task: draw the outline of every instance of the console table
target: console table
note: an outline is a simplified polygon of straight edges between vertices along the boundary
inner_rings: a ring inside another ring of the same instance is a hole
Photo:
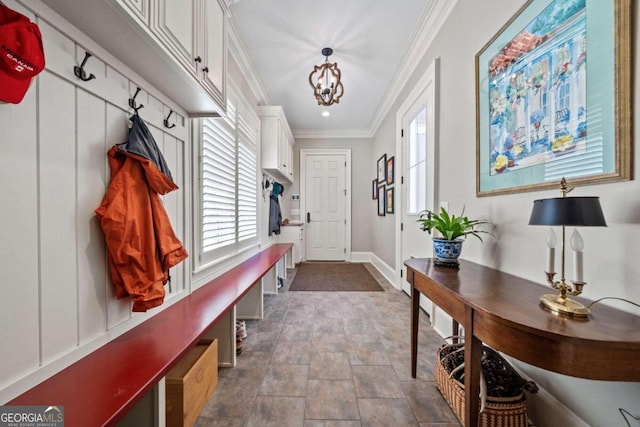
[[[465,330],[465,410],[464,425],[478,426],[480,361],[483,342],[495,349],[522,361],[547,370],[575,377],[598,380],[639,382],[640,378],[640,317],[598,303],[591,307],[591,316],[582,320],[560,317],[540,308],[539,299],[542,294],[553,292],[549,287],[462,259],[458,269],[435,266],[430,258],[415,258],[403,262],[407,268],[407,280],[412,286],[411,299],[412,334],[411,349],[412,377],[416,377],[417,361],[419,297],[423,294],[452,317],[454,332],[461,324]]]

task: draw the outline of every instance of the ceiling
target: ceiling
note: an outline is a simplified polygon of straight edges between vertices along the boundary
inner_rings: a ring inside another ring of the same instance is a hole
[[[295,137],[348,136],[370,136],[386,111],[382,111],[392,97],[393,84],[399,77],[401,65],[405,64],[426,25],[436,13],[435,3],[443,3],[435,0],[326,0],[319,2],[305,0],[234,0],[231,5],[231,16],[240,32],[249,57],[266,93],[265,101],[274,105],[282,105]],[[344,94],[339,103],[328,107],[319,106],[307,79],[314,66],[325,62],[320,50],[330,46],[334,52],[329,61],[337,63],[342,73]],[[330,112],[329,118],[320,115],[325,109]]]

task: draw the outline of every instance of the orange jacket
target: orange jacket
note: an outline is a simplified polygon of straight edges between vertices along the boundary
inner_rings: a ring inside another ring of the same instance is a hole
[[[165,294],[164,285],[168,280],[168,270],[186,258],[188,254],[175,234],[161,200],[158,194],[165,194],[178,188],[171,178],[164,174],[153,161],[139,155],[128,152],[116,145],[107,152],[111,173],[111,180],[100,207],[95,211],[99,218],[101,226],[104,232],[109,256],[109,267],[116,290],[116,295],[119,299],[130,295],[133,300],[133,311],[146,311],[163,303]],[[151,137],[151,142],[155,147],[155,143]]]

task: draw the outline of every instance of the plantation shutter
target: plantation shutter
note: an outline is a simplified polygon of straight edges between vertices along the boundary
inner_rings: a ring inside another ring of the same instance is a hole
[[[257,237],[257,138],[256,124],[252,127],[243,114],[238,114],[237,132],[238,140],[238,241],[243,241],[248,239]]]
[[[204,253],[235,243],[236,239],[236,155],[235,129],[232,123],[236,120],[232,110],[229,115],[233,114],[233,119],[211,118],[203,119],[202,141],[203,145],[202,168],[202,188],[203,211],[202,218],[203,222],[202,233],[202,249]]]
[[[224,118],[202,118],[202,211],[201,262],[208,263],[235,254],[257,243],[257,227],[258,193],[257,164],[259,120],[250,107],[242,103],[236,108],[235,99],[230,95],[227,104],[227,111]]]

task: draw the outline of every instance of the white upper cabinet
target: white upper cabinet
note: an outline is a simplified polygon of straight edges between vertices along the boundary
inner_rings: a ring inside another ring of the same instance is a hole
[[[294,183],[293,146],[295,141],[281,106],[260,106],[257,111],[261,121],[261,165],[263,170],[278,179],[283,180],[289,183]]]
[[[190,114],[200,116],[224,114],[226,107],[226,92],[228,9],[227,0],[85,0],[81,2],[74,0],[44,0],[48,6],[74,25],[174,101]]]
[[[170,53],[184,66],[185,70],[193,75],[216,101],[223,107],[226,103],[226,32],[227,10],[223,0],[152,0],[152,30]]]
[[[150,16],[149,11],[149,0],[120,0],[120,4],[129,9],[129,13],[136,16],[144,23],[148,25]]]
[[[155,35],[160,39],[164,46],[185,68],[195,76],[197,76],[198,66],[202,62],[202,58],[196,49],[196,45],[198,37],[197,31],[198,1],[194,0],[152,0],[153,11],[153,15],[151,28]]]
[[[202,0],[204,24],[202,27],[203,33],[200,39],[201,43],[200,50],[203,54],[202,80],[204,85],[215,96],[219,97],[220,102],[226,103],[226,83],[227,43],[227,10],[223,0]]]

